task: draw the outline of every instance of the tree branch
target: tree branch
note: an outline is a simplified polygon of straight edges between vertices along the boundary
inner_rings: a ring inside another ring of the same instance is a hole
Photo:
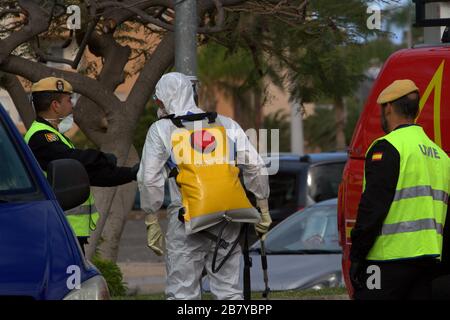
[[[23,13],[23,11],[19,9],[5,9],[0,11],[0,18],[2,18],[2,16],[9,14],[18,14]]]
[[[127,10],[131,12],[135,15],[139,16],[142,20],[155,25],[162,28],[170,31],[174,31],[174,26],[170,24],[163,22],[160,20],[148,14],[143,10],[132,5],[120,2],[112,1],[105,1],[97,5],[99,9],[105,8],[116,7],[118,7]]]
[[[35,118],[35,113],[33,109],[27,94],[20,81],[15,75],[8,73],[0,72],[0,86],[4,88],[9,94],[19,114],[27,129],[30,127]]]
[[[134,15],[138,16],[140,20],[146,23],[152,24],[169,31],[174,32],[175,30],[174,25],[163,21],[149,14],[145,11],[148,7],[157,5],[157,1],[153,2],[151,6],[146,0],[143,5],[143,1],[139,1],[132,3],[127,3],[112,1],[104,1],[97,5],[98,9],[114,7],[122,8],[132,13],[129,18]],[[213,7],[207,4],[205,7],[210,9],[214,7],[214,5],[217,10],[218,14],[218,22],[216,26],[212,27],[202,27],[198,28],[197,32],[201,34],[219,32],[223,31],[224,15],[223,5],[221,0],[211,0]],[[167,1],[161,1],[160,4],[166,4],[167,6]],[[243,0],[235,1],[236,2],[243,2]],[[142,7],[138,7],[139,4]],[[173,8],[173,5],[169,6]]]
[[[103,17],[104,15],[105,20],[109,20],[114,22],[114,25],[119,25],[134,16],[135,16],[135,13],[128,10],[122,10],[117,7],[115,8],[107,8],[104,12]],[[168,0],[129,0],[120,2],[131,7],[134,7],[141,10],[145,10],[151,7],[163,7],[170,8],[172,5],[172,1]]]
[[[109,90],[112,91],[125,80],[124,69],[129,57],[131,50],[128,46],[122,46],[117,43],[112,34],[100,35],[94,32],[89,41],[89,49],[94,55],[104,58],[104,64],[97,80]],[[83,131],[97,146],[101,146],[104,142],[107,123],[101,123],[104,119],[104,114],[94,102],[82,97],[78,103],[74,112],[77,123]],[[81,117],[85,109],[89,110],[91,117]],[[116,112],[123,111],[115,107],[111,115],[113,118]]]
[[[23,0],[19,2],[21,7],[26,10],[26,14],[28,18],[28,22],[22,29],[17,32],[12,33],[9,37],[3,40],[0,40],[0,64],[4,61],[13,50],[21,44],[24,43],[40,33],[44,32],[48,29],[50,22],[50,18],[49,14],[38,5],[35,1],[29,0]]]
[[[126,106],[135,110],[134,112],[128,112],[131,121],[137,121],[150,97],[159,78],[173,62],[174,58],[174,33],[169,32],[163,38],[149,60],[147,60],[126,102]]]
[[[111,112],[113,105],[122,104],[122,102],[116,97],[114,93],[103,86],[97,81],[86,76],[73,72],[55,69],[46,66],[40,63],[35,62],[19,57],[10,55],[0,66],[0,70],[19,75],[34,82],[46,77],[53,76],[63,78],[70,82],[76,92],[78,92],[87,97],[102,107],[105,113]]]

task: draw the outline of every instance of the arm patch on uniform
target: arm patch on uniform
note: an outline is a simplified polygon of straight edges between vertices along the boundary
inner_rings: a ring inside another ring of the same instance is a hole
[[[374,153],[373,153],[372,157],[372,161],[381,161],[383,156],[383,152],[376,152]]]
[[[54,142],[59,140],[58,136],[56,134],[52,133],[47,133],[46,132],[45,137],[48,142]]]

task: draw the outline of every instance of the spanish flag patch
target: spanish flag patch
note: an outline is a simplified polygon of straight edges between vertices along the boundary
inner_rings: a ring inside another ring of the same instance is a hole
[[[383,152],[377,152],[373,153],[372,157],[372,161],[378,161],[382,160],[383,154]]]
[[[56,134],[52,133],[47,133],[46,132],[45,137],[48,142],[54,142],[59,140],[58,136]]]

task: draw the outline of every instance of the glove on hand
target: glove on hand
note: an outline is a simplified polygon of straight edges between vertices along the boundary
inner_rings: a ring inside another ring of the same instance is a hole
[[[157,216],[154,214],[148,214],[145,219],[145,223],[147,227],[147,244],[150,249],[157,255],[160,256],[164,254],[162,242],[163,244],[163,238],[161,229],[158,220]]]
[[[267,199],[261,200],[258,199],[256,202],[257,207],[258,207],[261,214],[261,220],[257,225],[256,223],[255,228],[257,235],[261,238],[265,238],[265,234],[267,233],[272,222],[272,220],[269,212],[268,201]]]

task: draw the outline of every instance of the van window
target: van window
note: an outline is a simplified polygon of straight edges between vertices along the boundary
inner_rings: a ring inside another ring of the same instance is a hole
[[[316,202],[322,201],[330,199],[337,198],[339,185],[342,179],[342,175],[345,164],[345,161],[340,163],[330,163],[322,164],[310,167],[308,178],[308,188],[309,196]]]
[[[14,145],[3,124],[0,121],[0,196],[2,201],[11,201],[24,200],[24,197],[16,197],[19,195],[34,194],[35,196],[38,189],[33,180],[30,178],[23,160]]]

